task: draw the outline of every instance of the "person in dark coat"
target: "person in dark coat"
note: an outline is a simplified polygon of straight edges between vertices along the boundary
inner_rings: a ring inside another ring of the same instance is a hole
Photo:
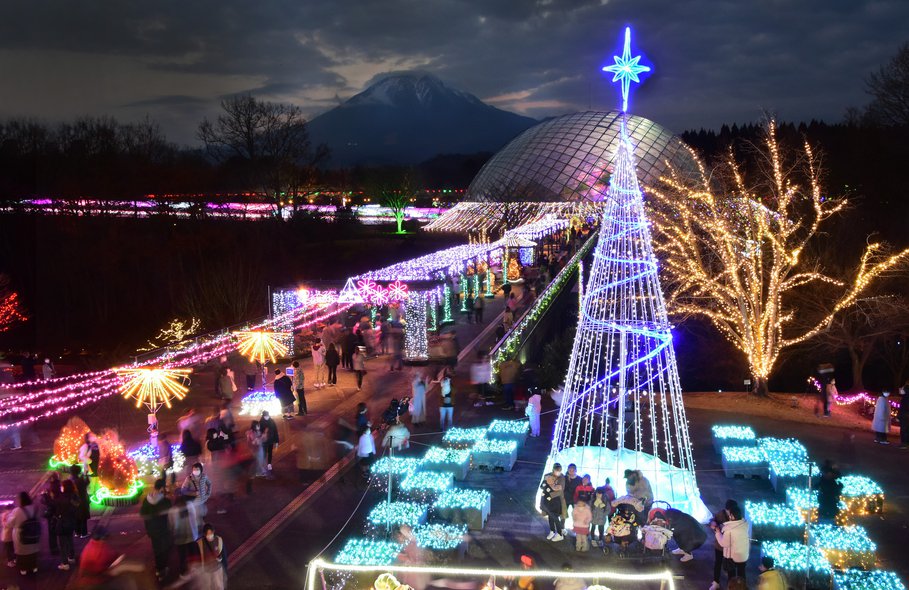
[[[349,370],[353,370],[353,355],[358,343],[358,336],[351,330],[346,333],[343,341],[341,361],[342,367]]]
[[[818,492],[818,523],[825,524],[834,524],[840,510],[839,506],[839,502],[843,487],[841,483],[837,480],[841,474],[828,459],[822,468],[822,474],[817,486]]]
[[[79,501],[77,508],[76,519],[74,534],[82,538],[88,537],[88,522],[91,517],[88,491],[90,483],[88,476],[83,473],[80,465],[77,464],[70,467],[70,476],[69,480],[73,482]]]
[[[282,407],[283,419],[293,419],[293,404],[295,400],[291,378],[284,373],[281,369],[274,370],[275,379],[273,385],[275,395],[279,401]]]
[[[202,448],[201,443],[194,438],[191,431],[187,429],[183,431],[180,447],[181,452],[185,458],[185,464],[188,465],[195,463],[202,452]]]
[[[259,424],[264,436],[262,445],[265,457],[267,474],[270,475],[272,470],[272,458],[274,447],[280,442],[278,430],[276,424],[267,411],[263,411],[261,417]]]
[[[578,474],[576,465],[572,463],[568,465],[565,477],[565,493],[564,495],[566,504],[570,507],[574,505],[574,498],[576,489],[581,484],[582,479]]]
[[[672,553],[683,557],[680,561],[689,561],[693,558],[692,553],[706,542],[707,536],[703,526],[692,516],[677,509],[669,508],[663,511],[670,528],[673,532],[673,538],[679,547]]]
[[[62,484],[61,492],[55,499],[55,528],[54,533],[57,538],[57,544],[59,548],[61,562],[57,569],[69,572],[71,565],[76,562],[73,543],[73,537],[76,525],[79,501],[79,497],[75,484],[70,480],[64,480]]]
[[[140,509],[140,515],[143,519],[146,532],[151,541],[155,563],[156,575],[159,581],[163,581],[166,577],[172,544],[168,521],[168,517],[172,504],[165,494],[166,483],[165,479],[157,479],[154,484],[154,489],[147,494]]]
[[[328,369],[328,383],[329,387],[334,387],[337,383],[337,368],[340,362],[340,357],[336,347],[333,343],[328,345],[328,347],[325,353],[325,364]]]
[[[62,492],[61,483],[57,472],[51,472],[50,476],[41,493],[41,501],[43,514],[47,522],[49,548],[52,555],[56,556],[60,552],[57,544],[58,538],[56,534],[56,515],[57,501]]]

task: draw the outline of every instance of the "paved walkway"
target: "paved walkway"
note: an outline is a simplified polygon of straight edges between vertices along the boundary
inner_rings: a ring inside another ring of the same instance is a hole
[[[339,368],[337,386],[315,389],[312,384],[314,373],[310,358],[301,359],[306,377],[309,416],[288,421],[277,419],[282,442],[275,451],[273,480],[254,480],[252,494],[240,492],[232,504],[221,498],[214,500],[229,511],[221,516],[211,509],[207,519],[225,539],[227,546],[241,558],[257,559],[258,552],[271,546],[262,541],[277,532],[281,525],[281,514],[291,514],[303,507],[321,486],[320,479],[333,460],[319,469],[299,469],[306,461],[305,437],[315,434],[333,440],[339,417],[353,421],[357,404],[365,401],[375,424],[392,397],[409,395],[413,373],[423,367],[407,367],[402,371],[388,372],[388,356],[380,356],[367,361],[368,372],[361,391],[357,392],[354,373]],[[0,456],[0,499],[10,500],[23,489],[36,493],[43,482],[54,439],[65,419],[47,422],[25,434],[24,450],[2,452]],[[111,532],[110,542],[131,559],[147,564],[151,563],[150,545],[136,507],[94,511],[90,527],[102,521]],[[145,438],[145,415],[141,412],[133,411],[116,396],[100,403],[81,416],[95,430],[117,425],[122,438],[132,446]],[[171,434],[171,442],[177,442],[176,419],[191,407],[205,417],[218,402],[210,393],[214,391],[212,371],[199,371],[193,378],[191,392],[183,402],[159,413],[160,430]],[[70,575],[56,569],[56,562],[46,549],[41,553],[39,577],[23,581],[12,569],[0,568],[0,589],[16,583],[23,587],[65,587]],[[495,300],[487,300],[485,324],[467,324],[464,315],[456,312],[456,323],[443,329],[455,331],[462,347],[473,341],[503,311],[504,303],[500,294]],[[239,417],[239,398],[237,394],[233,406],[240,433],[245,432],[252,417]],[[437,402],[430,393],[430,416],[437,416]],[[76,554],[86,542],[77,539]],[[297,516],[305,518],[310,509],[305,508]],[[217,497],[220,483],[216,477],[214,483]]]

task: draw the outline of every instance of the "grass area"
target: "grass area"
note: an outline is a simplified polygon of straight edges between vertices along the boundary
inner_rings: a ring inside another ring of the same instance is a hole
[[[870,431],[870,418],[860,414],[862,403],[841,406],[834,404],[831,409],[831,417],[827,418],[822,417],[822,408],[818,395],[801,394],[773,393],[766,397],[760,397],[744,392],[694,392],[683,394],[686,408],[732,412],[773,418],[786,421],[835,426],[856,429],[860,431]]]

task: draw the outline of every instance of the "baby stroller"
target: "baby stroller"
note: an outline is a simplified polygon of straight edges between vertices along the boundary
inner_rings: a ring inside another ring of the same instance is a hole
[[[616,510],[607,527],[603,547],[604,554],[608,555],[613,551],[621,558],[627,557],[629,547],[640,538],[640,530],[637,523],[637,512],[631,503],[621,503],[615,504]]]
[[[643,546],[641,557],[641,562],[649,558],[656,558],[662,561],[666,561],[668,556],[666,547],[668,542],[673,536],[673,532],[667,519],[664,509],[658,508],[652,508],[648,515],[648,523],[642,528]],[[654,502],[654,504],[665,504],[667,508],[671,508],[670,504],[660,501]]]

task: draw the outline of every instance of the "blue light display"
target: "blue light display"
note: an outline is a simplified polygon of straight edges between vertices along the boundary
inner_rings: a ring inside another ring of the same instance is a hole
[[[630,47],[631,33],[630,27],[626,27],[625,32],[623,53],[621,57],[617,55],[613,57],[615,63],[609,66],[603,67],[603,71],[609,72],[614,74],[612,82],[621,82],[622,98],[622,112],[628,112],[628,100],[631,80],[640,84],[640,79],[639,74],[651,71],[651,67],[638,64],[642,56],[631,57],[631,51]]]

